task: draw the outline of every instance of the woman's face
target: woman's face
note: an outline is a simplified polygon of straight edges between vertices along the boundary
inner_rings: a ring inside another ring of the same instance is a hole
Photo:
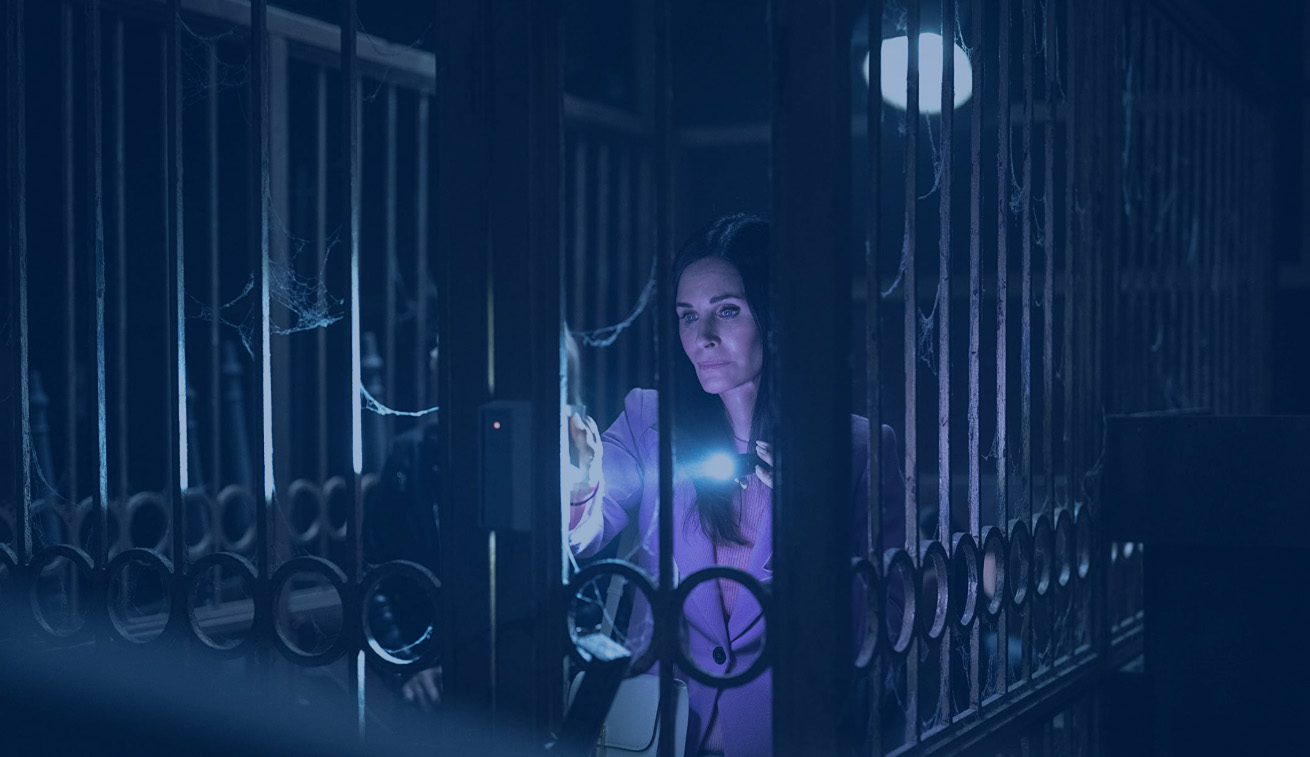
[[[676,302],[680,338],[684,351],[694,367],[703,390],[711,394],[720,395],[749,384],[758,385],[763,363],[763,341],[745,294],[742,276],[734,265],[720,258],[701,258],[685,268],[678,283]]]

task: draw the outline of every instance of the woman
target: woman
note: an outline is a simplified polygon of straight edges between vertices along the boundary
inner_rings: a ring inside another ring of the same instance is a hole
[[[674,510],[674,576],[684,576],[720,564],[743,570],[765,584],[771,580],[772,531],[771,524],[773,413],[769,405],[770,363],[766,351],[771,322],[767,295],[769,224],[753,215],[733,214],[716,220],[685,242],[674,262],[677,328],[686,360],[676,367]],[[635,389],[626,396],[624,412],[602,436],[592,421],[572,421],[574,443],[585,450],[581,467],[591,475],[573,491],[568,544],[575,555],[585,557],[601,549],[636,517],[639,538],[636,555],[626,556],[652,575],[658,575],[658,459],[657,396],[652,390]],[[762,651],[765,632],[757,599],[734,581],[722,580],[698,585],[683,609],[687,656],[705,671],[725,676],[743,672]],[[686,678],[690,707],[686,754],[758,755],[771,752],[771,672],[766,673],[739,687],[721,690]],[[869,430],[867,419],[852,415],[852,491],[855,519],[853,554],[865,554]],[[903,527],[898,516],[903,481],[896,462],[894,433],[884,425],[881,485],[888,518],[884,518],[884,546],[903,543]],[[736,480],[714,480],[701,474],[701,462],[714,453],[729,450],[757,455],[762,464]],[[634,607],[628,638],[640,637],[651,621],[641,598]]]

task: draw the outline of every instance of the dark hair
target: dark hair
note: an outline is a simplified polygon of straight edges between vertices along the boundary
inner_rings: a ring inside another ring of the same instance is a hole
[[[765,348],[759,391],[754,410],[748,449],[753,450],[756,440],[771,442],[774,413],[771,403],[770,337],[772,324],[768,291],[769,279],[770,228],[768,222],[753,214],[737,213],[720,217],[695,233],[680,247],[673,264],[673,284],[675,292],[684,270],[692,263],[705,258],[718,258],[732,264],[742,276],[744,293]],[[674,437],[675,459],[695,463],[714,450],[733,449],[734,437],[721,399],[703,391],[690,360],[677,360],[675,369]],[[719,483],[693,477],[696,491],[696,505],[692,510],[705,534],[716,546],[731,543],[744,544],[733,499],[740,490],[734,481]]]

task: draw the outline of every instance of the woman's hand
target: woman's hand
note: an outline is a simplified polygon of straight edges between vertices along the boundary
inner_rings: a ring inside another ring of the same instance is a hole
[[[569,417],[569,435],[580,473],[579,479],[574,485],[571,495],[572,501],[581,501],[590,495],[601,478],[603,449],[599,431],[596,422],[591,417],[574,414]]]
[[[757,465],[755,469],[756,475],[765,485],[771,489],[773,488],[773,475],[772,471],[773,461],[771,446],[769,443],[757,440],[755,447],[756,454],[769,468],[767,469],[763,466]]]

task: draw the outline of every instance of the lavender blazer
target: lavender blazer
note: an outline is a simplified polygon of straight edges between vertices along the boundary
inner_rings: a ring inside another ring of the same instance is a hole
[[[619,556],[634,563],[654,577],[658,577],[658,460],[657,393],[651,390],[634,389],[626,396],[624,411],[602,435],[604,483],[568,536],[571,551],[581,558],[599,551],[636,519],[637,537],[632,551]],[[703,670],[727,676],[744,671],[762,651],[765,630],[758,601],[744,588],[738,591],[734,611],[726,621],[711,581],[694,589],[684,610],[688,655]],[[697,755],[717,702],[726,757],[771,754],[772,678],[769,670],[744,685],[721,690],[676,674],[687,683],[690,709],[686,755]],[[694,519],[687,521],[696,496],[690,479],[675,474],[673,498],[675,581],[715,564],[713,546]],[[890,427],[882,426],[881,490],[884,506],[883,548],[904,544],[903,501],[904,480],[898,465],[896,436]],[[855,518],[852,554],[867,555],[866,536],[869,424],[866,418],[852,415],[852,495]],[[766,585],[772,580],[772,519],[766,519],[760,528],[745,570]],[[652,624],[648,603],[638,594],[627,631],[631,648],[643,648],[652,641]]]

